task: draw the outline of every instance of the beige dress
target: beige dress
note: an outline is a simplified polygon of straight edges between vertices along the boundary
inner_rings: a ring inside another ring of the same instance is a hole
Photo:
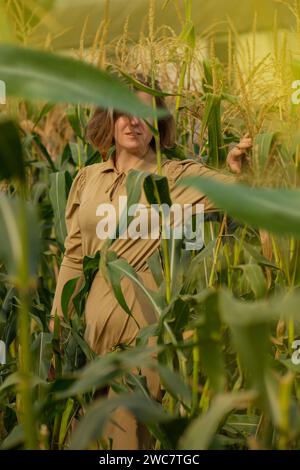
[[[69,279],[79,276],[78,287],[82,281],[82,260],[85,255],[92,256],[103,247],[104,241],[96,236],[96,226],[99,221],[96,211],[99,203],[109,203],[117,206],[121,195],[126,195],[126,180],[128,171],[117,171],[113,155],[106,162],[93,164],[79,170],[73,182],[68,198],[65,216],[68,234],[65,241],[65,251],[59,273],[51,314],[62,315],[60,302],[63,286]],[[106,282],[102,275],[98,272],[92,284],[86,303],[85,313],[86,323],[85,340],[96,353],[101,355],[111,351],[118,343],[134,344],[139,329],[135,321],[121,307],[115,297],[111,287]],[[162,174],[168,178],[172,203],[187,204],[203,203],[206,211],[215,210],[214,206],[205,196],[195,189],[174,185],[179,177],[192,176],[211,176],[226,181],[234,179],[231,175],[223,174],[193,160],[176,160],[162,159]],[[113,440],[113,449],[151,449],[151,437],[144,426],[140,425],[128,411],[120,408],[115,411],[113,418],[118,422],[119,426],[109,422],[106,428],[105,437],[111,436]],[[160,239],[128,239],[115,240],[111,249],[130,263],[148,288],[158,290],[147,263],[147,258],[153,254],[160,244]],[[154,313],[142,295],[125,275],[121,282],[124,296],[131,311],[141,328],[157,321]],[[146,377],[149,390],[154,399],[161,400],[159,377],[148,369],[142,367],[142,372]],[[156,155],[149,160],[140,162],[135,169],[157,173]],[[143,191],[140,202],[147,204]],[[109,396],[114,395],[110,388]]]

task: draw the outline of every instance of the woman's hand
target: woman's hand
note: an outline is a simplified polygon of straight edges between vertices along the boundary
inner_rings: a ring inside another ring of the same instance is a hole
[[[250,161],[250,157],[246,155],[246,150],[252,147],[252,141],[251,136],[250,138],[248,133],[242,137],[239,143],[230,150],[227,156],[226,162],[230,170],[234,173],[240,174],[242,171],[242,163],[244,159],[248,162]]]

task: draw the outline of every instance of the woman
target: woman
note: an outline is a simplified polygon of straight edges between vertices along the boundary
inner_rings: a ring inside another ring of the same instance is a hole
[[[68,234],[65,241],[65,251],[58,278],[51,314],[51,330],[55,313],[62,317],[60,301],[63,286],[69,279],[80,276],[74,296],[83,281],[82,270],[82,260],[85,255],[92,256],[103,247],[104,239],[97,237],[97,226],[99,222],[99,204],[106,203],[115,206],[118,211],[119,196],[126,196],[126,179],[131,168],[157,173],[157,167],[154,137],[144,121],[134,116],[103,110],[98,107],[88,125],[87,132],[88,139],[103,155],[115,143],[115,151],[105,163],[97,163],[80,169],[73,182],[68,198],[66,210],[66,221]],[[85,311],[86,326],[85,339],[93,350],[101,355],[113,350],[120,342],[133,345],[140,328],[156,322],[156,316],[141,294],[126,276],[122,278],[121,285],[124,296],[135,320],[122,309],[116,299],[111,287],[98,271],[93,282],[86,302]],[[206,211],[216,210],[213,204],[202,194],[194,189],[175,185],[178,178],[191,175],[210,176],[226,181],[231,178],[192,160],[169,160],[164,158],[162,162],[162,173],[168,179],[172,203],[187,204],[204,203]],[[118,425],[108,422],[105,432],[105,437],[112,437],[112,449],[151,449],[151,437],[144,426],[139,425],[131,414],[124,409],[117,409],[112,417]],[[147,258],[153,254],[160,244],[160,239],[150,238],[128,238],[115,240],[112,247],[118,256],[125,258],[134,268],[146,287],[156,291],[157,286],[147,265]],[[159,130],[162,149],[174,146],[175,127],[173,116],[169,116],[159,121]],[[251,146],[251,140],[247,136],[228,155],[227,164],[234,173],[240,173],[242,159],[245,149]],[[149,391],[154,399],[161,400],[159,377],[147,368],[141,370],[146,377]],[[138,98],[147,105],[152,106],[152,96],[142,91],[136,91]],[[158,107],[166,107],[164,100],[159,97],[155,99]],[[140,202],[146,204],[146,198],[143,192]],[[108,395],[112,396],[113,392],[109,390]],[[150,82],[144,81],[146,85]]]

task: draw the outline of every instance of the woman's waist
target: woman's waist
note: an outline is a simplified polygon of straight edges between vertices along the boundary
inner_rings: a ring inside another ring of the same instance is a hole
[[[158,240],[144,239],[140,238],[133,240],[124,239],[126,240],[120,239],[113,240],[108,249],[109,252],[114,252],[118,258],[124,259],[137,271],[141,272],[146,271],[149,269],[147,261],[156,250],[158,250],[160,244]],[[85,246],[83,251],[86,253],[91,253],[87,256],[95,256],[97,252],[100,252],[100,257],[104,247],[97,244],[90,243],[88,246]]]
[[[147,263],[142,265],[136,266],[132,265],[129,263],[128,263],[130,267],[131,268],[138,274],[152,274],[152,272],[148,264]],[[95,276],[98,277],[105,277],[100,269],[96,272]],[[124,273],[124,269],[122,269],[122,273]],[[121,257],[118,259],[122,259]],[[126,259],[125,261],[127,261]]]

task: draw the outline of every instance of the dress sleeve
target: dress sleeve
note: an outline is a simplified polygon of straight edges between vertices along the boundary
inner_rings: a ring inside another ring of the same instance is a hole
[[[215,178],[224,183],[233,183],[237,181],[237,177],[228,173],[223,173],[206,165],[191,159],[184,160],[171,160],[167,170],[167,177],[170,183],[171,195],[172,203],[186,204],[190,203],[194,205],[197,204],[204,204],[204,208],[205,212],[209,212],[218,211],[218,209],[213,202],[208,199],[209,198],[194,188],[176,185],[179,179],[190,176],[202,176]]]
[[[56,313],[63,319],[63,314],[61,306],[61,297],[64,286],[66,282],[75,277],[79,277],[75,288],[69,304],[69,317],[71,316],[74,308],[72,301],[73,298],[79,290],[84,279],[82,265],[83,258],[81,234],[78,217],[81,195],[84,188],[86,177],[86,168],[82,167],[78,172],[73,182],[68,196],[65,213],[65,218],[67,230],[67,235],[64,244],[65,250],[58,277],[50,316],[54,317]]]

